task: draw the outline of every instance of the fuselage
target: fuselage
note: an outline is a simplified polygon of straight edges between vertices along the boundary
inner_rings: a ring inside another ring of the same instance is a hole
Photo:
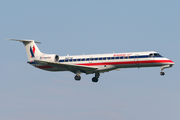
[[[152,51],[148,52],[139,52],[121,53],[103,54],[82,55],[68,56],[59,56],[59,63],[63,63],[67,64],[85,66],[93,66],[99,68],[96,70],[100,73],[116,69],[120,68],[124,68],[147,67],[156,67],[168,65],[170,66],[171,68],[174,63],[174,62],[162,56],[156,52]],[[63,65],[59,65],[58,67],[54,66],[44,65],[40,64],[30,63],[36,67],[46,70],[51,71],[69,71],[68,67],[64,67]],[[43,59],[47,59],[49,58],[47,57]],[[50,60],[52,58],[50,57],[49,57]],[[87,74],[89,73],[87,72],[86,72]]]

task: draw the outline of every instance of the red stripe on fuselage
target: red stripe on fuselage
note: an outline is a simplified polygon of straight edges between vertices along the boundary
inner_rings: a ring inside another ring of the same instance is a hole
[[[109,62],[95,63],[89,63],[75,64],[78,65],[91,66],[106,65],[118,65],[133,64],[138,64],[153,63],[175,63],[173,61],[169,60],[148,60],[146,61],[132,61],[118,62]]]

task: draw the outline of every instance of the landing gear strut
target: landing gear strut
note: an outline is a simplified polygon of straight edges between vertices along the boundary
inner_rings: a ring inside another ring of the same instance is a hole
[[[169,64],[170,65],[165,65],[161,67],[161,70],[160,75],[164,76],[166,74],[162,71],[166,68],[169,68],[173,66]]]
[[[165,75],[165,72],[163,72],[164,68],[162,66],[161,69],[160,75],[163,76]]]
[[[95,77],[92,78],[92,82],[98,82],[98,79],[100,75],[100,73],[95,73]]]

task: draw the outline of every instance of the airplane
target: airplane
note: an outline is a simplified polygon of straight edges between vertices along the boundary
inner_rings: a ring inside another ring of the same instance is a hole
[[[70,55],[65,56],[61,56],[54,54],[46,54],[41,52],[37,46],[36,43],[40,43],[33,40],[27,40],[11,39],[7,39],[10,40],[22,42],[25,46],[25,47],[27,54],[28,60],[27,64],[28,63],[33,66],[40,69],[50,71],[69,71],[75,74],[74,80],[78,81],[81,79],[81,75],[82,73],[89,74],[94,74],[96,75],[92,78],[92,82],[98,82],[98,79],[100,75],[100,73],[108,72],[114,70],[120,71],[119,70],[119,68],[131,68],[150,67],[161,67],[161,70],[160,75],[164,75],[166,74],[162,71],[166,68],[171,68],[175,63],[171,60],[162,56],[158,53],[154,51],[144,52],[136,52],[120,53],[102,54],[82,55],[78,55],[68,56]]]

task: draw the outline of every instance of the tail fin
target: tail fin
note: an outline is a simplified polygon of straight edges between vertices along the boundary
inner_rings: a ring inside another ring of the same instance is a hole
[[[18,41],[22,42],[25,46],[25,47],[27,54],[28,60],[30,61],[34,60],[35,57],[40,56],[43,54],[43,52],[42,54],[38,48],[35,43],[39,43],[40,45],[40,42],[37,42],[33,40],[25,40],[11,39],[7,39],[9,40]]]

